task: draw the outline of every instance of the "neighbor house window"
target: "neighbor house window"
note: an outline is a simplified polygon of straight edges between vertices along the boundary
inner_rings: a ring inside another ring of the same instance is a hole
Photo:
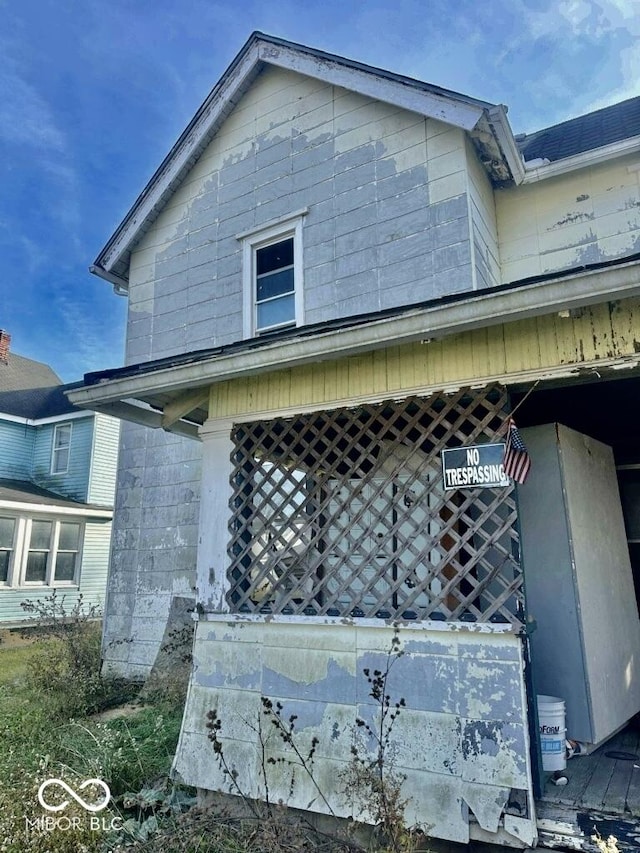
[[[0,584],[13,586],[54,585],[70,585],[78,582],[84,526],[82,521],[51,518],[47,519],[19,516],[0,518]]]
[[[12,518],[0,517],[0,584],[6,584],[9,580],[14,546],[16,521]]]
[[[72,428],[72,424],[56,424],[54,431],[51,465],[51,474],[62,474],[68,472]]]
[[[281,219],[257,231],[238,235],[243,242],[244,322],[244,337],[251,337],[297,325],[303,324],[303,302],[302,223],[305,210],[291,216]]]

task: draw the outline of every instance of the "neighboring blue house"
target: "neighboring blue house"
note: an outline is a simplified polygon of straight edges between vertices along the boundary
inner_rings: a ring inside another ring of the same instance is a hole
[[[118,421],[105,415],[82,411],[67,400],[64,392],[73,386],[63,384],[48,366],[11,353],[9,333],[0,330],[0,625],[26,621],[21,602],[46,598],[54,590],[67,596],[71,606],[81,593],[86,604],[103,604],[109,555],[119,429]]]

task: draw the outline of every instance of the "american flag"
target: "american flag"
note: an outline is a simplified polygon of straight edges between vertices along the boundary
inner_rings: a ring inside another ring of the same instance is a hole
[[[524,483],[529,473],[531,466],[531,459],[524,443],[512,418],[508,420],[508,429],[506,439],[503,461],[503,466],[505,474],[520,484]]]

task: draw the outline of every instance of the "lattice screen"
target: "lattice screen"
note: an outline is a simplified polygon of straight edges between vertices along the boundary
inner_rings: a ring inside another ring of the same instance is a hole
[[[229,603],[232,611],[416,619],[460,619],[522,623],[522,585],[513,487],[443,490],[440,451],[447,447],[494,442],[508,409],[505,391],[493,388],[369,405],[237,425],[232,436],[234,443],[230,535]]]

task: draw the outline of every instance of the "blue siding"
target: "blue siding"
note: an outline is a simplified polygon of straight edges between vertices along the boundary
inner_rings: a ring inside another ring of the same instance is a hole
[[[85,605],[99,605],[102,611],[104,603],[111,531],[111,522],[104,520],[88,520],[85,528],[80,575],[78,586],[57,588],[57,597],[65,596],[65,606],[72,607],[81,592]],[[0,623],[29,621],[20,605],[24,600],[41,601],[52,595],[53,587],[0,588]]]
[[[94,422],[94,418],[91,414],[88,418],[73,419],[69,421],[72,425],[69,465],[67,473],[51,475],[51,459],[55,424],[48,424],[37,427],[33,459],[32,478],[35,483],[42,487],[79,501],[87,501]]]
[[[87,498],[88,502],[112,507],[114,502],[120,423],[117,419],[101,414],[95,414],[95,420],[90,479]]]
[[[29,480],[31,476],[32,460],[34,448],[35,429],[29,425],[0,420],[0,477],[22,480]]]

